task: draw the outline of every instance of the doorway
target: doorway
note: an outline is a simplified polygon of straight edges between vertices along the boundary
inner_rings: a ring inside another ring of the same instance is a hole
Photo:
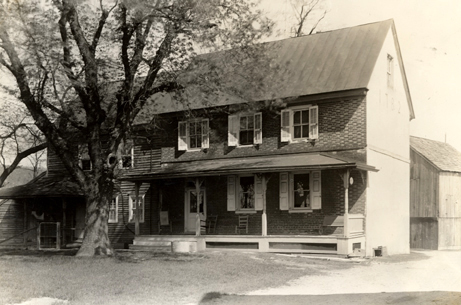
[[[197,208],[198,205],[201,220],[206,220],[206,192],[204,188],[201,188],[199,198],[197,198],[197,194],[196,189],[186,189],[185,200],[185,232],[195,232]]]

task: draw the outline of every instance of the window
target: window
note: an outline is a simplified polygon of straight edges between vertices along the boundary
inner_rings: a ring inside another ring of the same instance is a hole
[[[321,171],[308,171],[310,172],[296,173],[290,173],[286,172],[280,173],[280,184],[279,188],[280,196],[280,210],[301,211],[311,211],[315,209],[321,209]]]
[[[129,222],[134,222],[135,220],[136,210],[136,206],[134,196],[130,195],[129,198]],[[144,213],[145,208],[144,201],[145,195],[143,195],[138,197],[140,202],[139,201],[140,211],[140,217],[139,222],[142,223],[144,222]]]
[[[84,145],[80,145],[78,146],[79,158],[79,164],[82,170],[85,171],[91,171],[92,169],[92,165],[89,154],[88,150],[88,146],[86,144]]]
[[[228,211],[237,211],[246,212],[259,210],[263,210],[263,194],[262,179],[256,175],[239,175],[241,176],[230,175],[228,178],[228,186],[227,193],[228,207]]]
[[[132,138],[124,141],[125,142],[120,145],[120,167],[124,169],[133,168],[134,166],[134,161],[133,163],[134,157],[134,146]]]
[[[109,217],[108,222],[111,223],[117,223],[118,221],[118,206],[119,196],[117,196],[113,198],[109,205]]]
[[[288,109],[282,110],[281,115],[281,142],[296,142],[313,140],[318,139],[318,106],[305,106],[301,107],[296,107]]]
[[[228,120],[229,125],[228,128],[228,146],[241,146],[258,144],[262,144],[262,113],[256,113],[252,114],[229,115]]]
[[[198,150],[206,148],[209,148],[209,119],[198,119],[197,120],[187,121],[182,121],[178,123],[178,150],[182,151],[187,150]]]
[[[387,57],[387,84],[389,88],[393,88],[394,83],[393,81],[394,75],[393,77],[394,71],[394,61],[392,56],[388,54]]]

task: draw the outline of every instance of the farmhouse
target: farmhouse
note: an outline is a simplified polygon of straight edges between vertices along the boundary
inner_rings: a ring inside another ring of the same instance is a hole
[[[440,250],[449,249],[461,249],[461,153],[446,143],[411,136],[411,147],[410,202],[411,248],[416,248]]]
[[[165,107],[156,110],[155,129],[143,128],[152,124],[147,110],[140,112],[134,137],[124,145],[119,188],[110,208],[109,230],[112,242],[116,245],[130,244],[134,247],[172,246],[175,250],[238,249],[259,251],[349,254],[360,249],[370,257],[379,246],[386,247],[389,254],[409,253],[410,152],[409,147],[409,123],[414,114],[402,57],[393,20],[380,22],[267,43],[264,47],[280,69],[273,69],[264,88],[278,88],[268,92],[254,92],[251,102],[229,98],[217,99],[212,105],[197,103],[181,104],[168,95],[164,96]],[[59,224],[60,236],[51,240],[65,245],[81,238],[84,224],[84,204],[78,188],[65,178],[59,160],[50,151],[47,176],[29,185],[0,191],[0,198],[15,198],[23,202],[24,218],[20,224],[27,230],[35,223],[40,227],[42,223]],[[92,170],[82,154],[82,167]],[[50,181],[46,190],[40,186],[41,181]],[[282,81],[282,86],[271,86],[273,80]],[[54,205],[54,214],[47,208]]]

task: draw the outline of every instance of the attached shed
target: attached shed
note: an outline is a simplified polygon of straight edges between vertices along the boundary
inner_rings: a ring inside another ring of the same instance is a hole
[[[461,249],[461,153],[447,143],[440,142],[418,137],[411,137],[411,149],[410,153],[411,163],[410,186],[410,247],[415,248],[441,250],[446,249]]]

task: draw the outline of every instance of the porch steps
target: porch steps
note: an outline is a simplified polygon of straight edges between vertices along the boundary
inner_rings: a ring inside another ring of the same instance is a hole
[[[129,247],[130,250],[143,251],[153,252],[164,253],[170,253],[171,251],[171,246],[157,246],[141,245],[137,245],[131,244]]]

